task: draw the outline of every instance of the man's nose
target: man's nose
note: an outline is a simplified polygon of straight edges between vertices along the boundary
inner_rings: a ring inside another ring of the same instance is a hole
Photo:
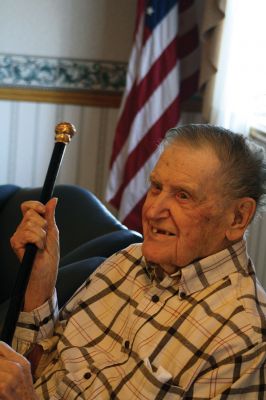
[[[151,200],[151,202],[150,206],[148,210],[148,217],[154,219],[162,218],[166,218],[168,217],[170,213],[169,208],[169,197],[166,193],[162,191],[162,192]]]

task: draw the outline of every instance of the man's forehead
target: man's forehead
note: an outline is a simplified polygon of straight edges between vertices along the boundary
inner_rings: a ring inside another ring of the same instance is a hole
[[[181,184],[186,184],[196,189],[207,185],[206,179],[210,180],[217,179],[217,174],[220,173],[220,162],[215,154],[211,149],[205,148],[198,149],[188,145],[172,144],[174,145],[167,146],[162,153],[151,173],[151,178],[159,181],[163,179],[173,186],[178,186]]]
[[[197,180],[190,177],[189,175],[185,176],[180,173],[181,172],[174,174],[167,174],[163,173],[159,166],[156,169],[156,165],[150,175],[150,180],[151,180],[159,184],[166,185],[170,187],[174,190],[175,189],[181,189],[179,188],[189,189],[192,191],[196,191],[200,189],[201,185],[201,184],[197,182]]]
[[[162,166],[162,164],[173,169],[177,168],[178,169],[183,168],[197,171],[199,167],[207,173],[212,171],[215,169],[220,171],[221,164],[219,159],[213,148],[209,146],[203,146],[197,147],[190,144],[177,142],[169,145],[165,147],[163,151],[162,151],[155,167]]]

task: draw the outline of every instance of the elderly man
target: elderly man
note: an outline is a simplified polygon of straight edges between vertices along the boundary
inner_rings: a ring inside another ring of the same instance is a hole
[[[55,199],[44,205],[37,202],[28,202],[22,205],[23,221],[10,241],[19,258],[23,255],[25,244],[32,241],[39,248],[25,298],[24,311],[20,316],[13,344],[15,351],[3,343],[0,346],[0,399],[232,399],[266,399],[266,345],[265,341],[266,325],[265,311],[266,295],[256,278],[252,263],[247,254],[244,234],[264,196],[266,175],[263,152],[241,136],[220,128],[207,125],[189,125],[170,130],[165,139],[161,155],[150,176],[150,186],[142,214],[144,237],[144,244],[135,244],[107,259],[74,295],[58,315],[54,286],[58,261],[58,234],[54,219]],[[32,379],[29,364],[21,354],[33,358],[36,368]]]

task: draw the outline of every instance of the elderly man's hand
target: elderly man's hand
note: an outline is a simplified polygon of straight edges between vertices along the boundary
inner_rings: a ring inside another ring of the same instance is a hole
[[[23,203],[21,207],[23,215],[23,219],[10,241],[13,249],[21,262],[25,251],[26,244],[31,243],[35,244],[38,248],[27,289],[25,296],[24,311],[30,311],[41,305],[50,298],[54,290],[57,274],[59,255],[59,235],[54,216],[57,199],[53,198],[45,205],[37,201],[28,201]]]
[[[39,400],[34,389],[32,379],[30,364],[23,356],[17,353],[11,348],[6,344],[0,341],[0,400]]]

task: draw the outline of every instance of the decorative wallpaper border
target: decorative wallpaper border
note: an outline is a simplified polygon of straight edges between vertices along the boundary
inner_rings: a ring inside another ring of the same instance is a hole
[[[122,92],[125,87],[127,63],[121,62],[101,61],[44,57],[21,55],[0,54],[0,87],[12,87],[48,89],[85,90],[99,91]]]

